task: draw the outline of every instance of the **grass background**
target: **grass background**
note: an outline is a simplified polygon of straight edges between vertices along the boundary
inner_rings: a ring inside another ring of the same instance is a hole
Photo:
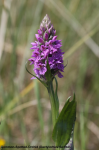
[[[65,53],[64,58],[64,64],[68,63],[63,74],[64,78],[58,80],[59,87],[58,88],[58,94],[60,102],[60,110],[61,110],[67,98],[75,92],[76,93],[77,109],[77,117],[75,127],[74,140],[75,150],[99,150],[99,1],[97,0],[46,0],[48,1],[40,0],[1,0],[0,3],[0,50],[1,54],[0,63],[0,130],[0,138],[4,139],[7,145],[44,145],[42,146],[50,145],[54,145],[51,135],[52,135],[52,126],[50,106],[49,96],[45,87],[35,80],[30,80],[31,76],[26,72],[25,67],[25,62],[30,58],[32,53],[30,49],[31,45],[31,42],[35,41],[35,35],[44,16],[48,14],[57,32],[58,38],[62,40],[62,48]],[[32,71],[32,65],[28,68]]]

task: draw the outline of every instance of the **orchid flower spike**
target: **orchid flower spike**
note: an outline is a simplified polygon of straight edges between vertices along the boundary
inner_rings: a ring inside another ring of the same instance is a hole
[[[55,76],[56,75],[58,75],[59,78],[61,78],[64,76],[60,73],[63,72],[64,72],[64,68],[65,66],[63,64],[63,56],[64,52],[62,52],[61,47],[62,45],[61,40],[57,40],[56,31],[54,28],[48,15],[46,13],[46,15],[43,19],[41,23],[40,28],[38,31],[38,34],[35,34],[36,39],[37,39],[36,41],[31,43],[32,45],[31,49],[33,50],[31,58],[28,60],[31,62],[30,65],[34,65],[33,69],[36,75],[39,79],[42,79],[46,81],[48,80],[48,74],[50,74],[49,77],[51,78]],[[36,77],[33,77],[30,79],[34,79]],[[51,69],[48,69],[49,68]]]

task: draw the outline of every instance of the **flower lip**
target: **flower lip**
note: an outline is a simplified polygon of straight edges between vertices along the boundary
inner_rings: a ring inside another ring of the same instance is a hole
[[[49,37],[48,33],[45,33],[45,39],[48,40],[48,35]]]
[[[39,34],[35,34],[36,38],[39,42],[43,44],[44,43],[43,38],[40,37]]]
[[[42,35],[42,32],[39,28],[38,33],[40,35]]]

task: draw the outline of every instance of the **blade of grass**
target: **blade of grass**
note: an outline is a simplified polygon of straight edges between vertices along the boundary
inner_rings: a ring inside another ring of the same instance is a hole
[[[19,100],[19,97],[24,97],[34,86],[33,82],[32,82],[23,90],[22,91],[19,95],[12,100],[11,100],[7,106],[5,106],[5,109],[1,112],[0,116],[0,120],[2,120],[3,119],[5,114],[11,109],[12,109]]]
[[[24,142],[25,146],[27,146],[25,139]],[[28,150],[28,148],[25,149]]]
[[[79,66],[78,79],[76,87],[77,89],[78,95],[77,93],[78,97],[78,99],[79,101],[77,102],[81,104],[81,109],[80,107],[81,111],[79,114],[80,128],[80,137],[81,143],[80,147],[81,145],[81,150],[85,150],[86,148],[86,139],[85,141],[86,137],[85,129],[85,125],[84,110],[83,112],[84,107],[82,105],[84,100],[83,91],[83,86],[86,73],[88,62],[87,57],[88,59],[87,52],[88,51],[82,51],[79,62]],[[86,100],[85,103],[87,103]]]
[[[35,37],[34,36],[36,32],[38,24],[40,20],[40,15],[43,8],[43,3],[39,1],[38,2],[36,8],[36,9],[33,21],[31,28],[29,32],[27,44],[25,49],[24,52],[23,58],[20,70],[19,75],[19,79],[18,80],[21,86],[22,84],[24,79],[25,73],[25,63],[30,56],[31,50],[30,52],[30,48],[31,44],[30,46],[31,41],[34,41]]]
[[[95,134],[99,141],[99,126],[98,126],[93,122],[89,120],[88,121],[87,126],[89,130],[90,128],[91,132],[93,132]]]
[[[43,116],[41,102],[39,88],[39,84],[37,80],[35,80],[34,83],[35,85],[35,89],[34,87],[35,91],[35,92],[37,100],[37,106],[39,119],[40,125],[42,132],[44,131],[44,125]]]
[[[0,32],[0,60],[2,55],[3,50],[5,37],[7,25],[8,18],[9,14],[8,13],[10,10],[12,0],[4,0],[4,7],[2,11],[1,18]],[[6,11],[6,9],[7,9],[7,10]]]
[[[37,24],[39,23],[40,19],[40,15],[43,7],[43,3],[39,1],[38,1],[35,13],[33,22],[30,30],[27,43],[23,57],[22,63],[19,74],[19,79],[18,80],[21,86],[20,87],[22,86],[24,79],[25,75],[24,71],[25,73],[25,63],[28,58],[29,58],[30,52],[29,47],[30,49],[30,44],[33,39],[34,42],[34,38],[35,32],[37,28]],[[42,113],[41,110],[40,103],[39,99],[40,101],[39,97],[37,97],[38,101],[38,110],[39,118],[42,131],[43,129],[43,125],[44,127],[43,122]],[[36,91],[38,90],[37,88]]]
[[[23,18],[23,17],[26,12],[27,3],[29,3],[25,0],[24,0],[21,5],[20,8],[19,12],[16,18],[16,27],[17,27],[15,31],[13,28],[11,17],[10,18],[10,25],[12,29],[12,31],[13,31],[11,36],[12,36],[13,49],[11,55],[11,71],[10,80],[12,81],[10,81],[12,84],[14,89],[15,86],[12,79],[15,77],[17,68],[17,61],[16,50],[18,43],[18,39],[19,33],[21,29],[22,26],[21,25]]]
[[[83,37],[86,33],[86,32],[83,27],[72,15],[66,8],[62,3],[62,2],[57,0],[57,4],[56,6],[56,2],[52,0],[47,1],[41,0],[42,2],[46,2],[45,3],[48,7],[52,9],[51,5],[52,4],[53,6],[57,11],[56,11],[56,15],[59,16],[58,14],[60,14],[66,21],[65,23],[67,23],[68,20],[69,23],[72,27],[77,33],[79,36]],[[92,51],[98,58],[99,56],[99,46],[90,38],[86,41],[84,41],[85,43]],[[51,4],[50,3],[48,2],[51,2]],[[58,11],[58,13],[57,12]]]
[[[99,27],[96,27],[92,30],[82,38],[71,47],[64,55],[64,60],[69,57],[76,51],[77,51],[79,47],[83,44],[84,44],[85,40],[86,41],[98,31],[99,31]]]

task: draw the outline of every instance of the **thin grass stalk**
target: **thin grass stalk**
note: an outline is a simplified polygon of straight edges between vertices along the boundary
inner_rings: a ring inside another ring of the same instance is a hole
[[[21,66],[18,79],[19,82],[22,86],[22,84],[24,80],[25,75],[25,71],[24,66],[26,61],[29,57],[30,53],[29,48],[30,50],[30,45],[31,41],[34,41],[35,37],[34,36],[36,32],[38,24],[39,24],[41,12],[43,8],[43,3],[39,1],[41,0],[39,0],[36,7],[35,15],[34,16],[32,25],[29,32],[27,43],[26,48],[25,48],[23,57]],[[34,4],[33,7],[35,7]]]
[[[37,100],[37,107],[39,119],[41,131],[44,132],[44,124],[43,115],[41,103],[40,95],[39,88],[39,84],[37,80],[35,80],[34,83],[35,84],[34,88]]]
[[[22,110],[19,114],[17,114],[18,121],[20,122],[20,128],[23,138],[26,142],[28,144],[29,141],[28,140],[27,131],[26,126],[23,119],[24,113]]]
[[[24,142],[25,146],[27,146],[25,139]],[[25,149],[28,150],[28,148]]]
[[[83,95],[82,91],[84,82],[84,79],[86,72],[88,62],[87,59],[87,53],[85,50],[84,53],[83,51],[80,59],[79,68],[80,68],[79,71],[79,75],[78,80],[79,78],[77,85],[77,90],[79,94],[78,96],[79,100],[80,105],[81,103],[81,108],[80,109],[82,110],[79,114],[80,127],[80,131],[81,145],[80,146],[81,150],[85,150],[86,148],[85,142],[86,144],[85,138],[86,134],[85,136],[85,122],[83,110],[84,109],[82,105],[83,103]]]
[[[80,128],[81,142],[81,150],[85,150],[85,130],[84,125],[85,121],[84,118],[83,107],[79,108],[83,111],[80,112]]]
[[[4,0],[4,7],[6,8],[3,8],[1,16],[1,20],[0,29],[0,60],[1,58],[4,46],[5,35],[6,33],[7,23],[9,15],[8,11],[9,13],[11,6],[11,4],[12,0]]]
[[[72,15],[66,8],[62,3],[61,1],[57,1],[57,6],[55,2],[55,1],[52,0],[47,1],[46,2],[44,0],[40,0],[43,2],[50,8],[52,9],[53,12],[53,10],[51,6],[51,5],[52,4],[57,11],[60,12],[58,13],[56,11],[56,15],[60,16],[58,15],[60,13],[62,17],[67,21],[65,22],[66,24],[68,20],[69,23],[77,33],[79,36],[83,37],[86,33],[86,32],[83,27]],[[85,43],[92,51],[98,58],[99,56],[99,46],[90,38],[86,41],[85,42]],[[49,3],[49,1],[51,2],[51,4]]]
[[[73,16],[67,9],[63,4],[62,2],[58,0],[57,2],[57,6],[55,2],[56,1],[50,0],[53,5],[61,14],[64,18],[64,20],[65,18],[77,33],[79,36],[83,37],[86,33],[86,32],[83,27],[78,21],[79,20],[76,20]],[[94,40],[90,38],[86,41],[85,42],[85,43],[92,51],[98,58],[99,56],[99,46],[93,41]]]
[[[92,30],[82,38],[73,45],[64,55],[64,60],[69,57],[75,52],[76,52],[79,47],[86,41],[96,33],[99,31],[99,27],[96,27]]]
[[[14,107],[17,102],[19,102],[20,98],[23,98],[32,88],[33,90],[34,85],[33,82],[29,84],[26,88],[21,91],[23,92],[20,92],[20,94],[13,98],[9,103],[9,104],[4,107],[3,111],[1,111],[0,118],[0,120],[3,120],[5,117],[7,113],[8,115],[11,111],[10,110]]]
[[[14,78],[16,73],[17,63],[16,50],[18,43],[18,38],[20,30],[22,20],[24,15],[26,11],[24,10],[26,10],[27,2],[26,0],[25,0],[20,7],[20,12],[16,19],[16,23],[17,29],[13,31],[15,32],[12,32],[12,33],[11,37],[12,35],[13,48],[11,56],[11,74],[10,79],[11,77],[10,81],[11,79],[10,83],[11,82],[14,88],[14,84],[12,78]],[[10,21],[11,27],[12,29],[12,21],[10,16]]]

